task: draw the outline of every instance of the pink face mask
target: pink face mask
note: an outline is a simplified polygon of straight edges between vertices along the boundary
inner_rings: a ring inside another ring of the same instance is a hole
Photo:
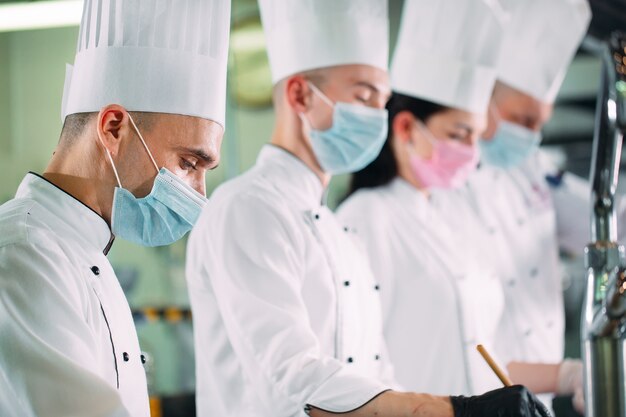
[[[415,151],[410,147],[409,161],[415,178],[426,188],[457,188],[464,184],[471,173],[475,171],[479,158],[479,154],[478,147],[464,144],[456,141],[448,140],[439,140],[435,139],[430,131],[420,122],[419,127],[430,141],[433,148],[431,159],[425,159],[415,153]]]

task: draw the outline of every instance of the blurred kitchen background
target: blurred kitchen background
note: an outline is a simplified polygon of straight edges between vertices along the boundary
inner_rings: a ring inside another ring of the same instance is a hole
[[[27,171],[42,172],[56,145],[62,125],[60,114],[65,64],[73,63],[82,1],[32,1],[0,0],[0,203],[12,198],[18,185]],[[149,358],[147,369],[154,417],[193,416],[194,367],[192,326],[184,275],[185,241],[163,248],[138,247],[120,239],[116,241],[110,253],[112,263],[125,290],[136,319],[141,345]],[[207,176],[209,193],[221,182],[242,172],[252,165],[262,145],[269,139],[273,121],[270,74],[256,0],[232,0],[231,60],[229,66],[229,91],[226,130],[220,167]],[[594,42],[590,38],[581,48],[568,73],[558,98],[553,118],[544,131],[544,144],[564,168],[586,178],[589,174],[596,94],[598,90],[601,66],[599,60],[590,51]],[[567,356],[579,357],[578,326],[584,275],[580,254],[564,254],[563,288],[566,298],[567,326]],[[626,28],[626,0],[591,0],[594,17],[590,33],[601,39],[611,29]],[[347,188],[346,176],[333,179],[329,195],[329,206],[334,207]],[[390,0],[391,38],[394,45],[403,1]],[[35,7],[35,13],[19,14],[24,7]],[[54,2],[59,9],[48,9]]]

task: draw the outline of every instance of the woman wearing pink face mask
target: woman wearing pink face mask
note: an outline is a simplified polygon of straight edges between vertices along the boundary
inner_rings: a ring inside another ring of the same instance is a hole
[[[503,295],[500,282],[488,266],[479,263],[470,248],[458,247],[454,232],[440,212],[432,191],[460,186],[476,167],[478,160],[477,142],[485,124],[484,116],[395,92],[388,104],[390,127],[388,138],[378,158],[366,168],[353,175],[349,197],[340,207],[339,216],[344,223],[354,229],[365,246],[379,285],[382,301],[385,336],[398,381],[407,388],[437,393],[456,392],[466,395],[472,395],[498,388],[501,384],[475,351],[477,342],[491,346],[503,306]]]
[[[436,194],[462,186],[479,163],[478,139],[486,126],[486,112],[495,79],[495,64],[504,21],[503,12],[495,7],[496,3],[485,0],[439,0],[436,8],[428,1],[405,2],[401,26],[390,73],[393,94],[387,105],[389,120],[388,138],[378,158],[365,168],[353,175],[348,197],[339,209],[339,218],[356,232],[367,251],[381,294],[385,336],[397,380],[408,389],[438,393],[453,392],[465,395],[476,395],[502,386],[475,350],[479,342],[492,351],[494,336],[502,314],[504,298],[500,280],[482,258],[474,256],[472,247],[462,247],[448,218],[441,213]],[[469,210],[460,206],[458,216],[465,216]]]

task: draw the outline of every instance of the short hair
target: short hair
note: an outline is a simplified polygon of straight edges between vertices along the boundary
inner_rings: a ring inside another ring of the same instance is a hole
[[[279,81],[274,85],[273,92],[273,100],[275,108],[281,104],[285,89],[285,84],[288,79],[295,75],[299,75],[310,81],[317,87],[322,87],[324,83],[327,79],[327,75],[330,68],[320,68],[306,71],[287,77]]]
[[[85,112],[68,115],[66,118],[63,125],[59,142],[62,146],[72,146],[76,141],[84,132],[87,126],[98,114],[98,112]],[[130,113],[138,128],[142,131],[149,131],[153,127],[157,114],[158,113],[140,112],[128,112]]]

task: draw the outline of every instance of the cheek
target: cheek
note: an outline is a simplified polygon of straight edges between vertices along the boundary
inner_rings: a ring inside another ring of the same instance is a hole
[[[428,159],[432,159],[434,150],[433,145],[428,142],[427,142],[423,144],[422,153],[423,158]]]
[[[164,166],[175,175],[180,178],[183,179],[188,175],[188,171],[187,170],[182,168],[178,162],[171,164],[168,165],[170,166]]]
[[[126,189],[130,191],[136,196],[140,198],[149,194],[152,188],[157,172],[149,157],[144,154],[135,153],[126,158],[118,163],[118,171],[122,185]]]
[[[197,170],[189,169],[185,169],[180,166],[180,161],[178,157],[176,164],[171,164],[171,167],[165,166],[169,170],[186,184],[202,194],[206,193],[205,192],[205,170],[198,168]]]
[[[319,106],[311,110],[308,115],[309,120],[312,128],[316,130],[325,130],[330,129],[333,123],[333,109],[328,105],[324,103],[320,103]]]
[[[153,166],[150,167],[152,168],[143,170],[141,172],[137,172],[137,174],[132,184],[129,182],[124,183],[124,181],[122,178],[122,183],[124,187],[133,193],[137,198],[142,198],[148,195],[151,191],[153,187],[155,178],[156,178],[156,173]]]
[[[187,171],[182,165],[183,158],[176,152],[171,153],[163,154],[160,160],[163,164],[162,166],[170,171],[174,174],[182,178],[187,174]]]
[[[411,145],[414,152],[419,156],[425,159],[429,159],[432,158],[433,151],[433,147],[431,143],[427,139],[421,135],[415,135]]]
[[[476,146],[478,143],[482,134],[482,132],[478,132],[467,136],[463,138],[462,143],[469,146]]]

